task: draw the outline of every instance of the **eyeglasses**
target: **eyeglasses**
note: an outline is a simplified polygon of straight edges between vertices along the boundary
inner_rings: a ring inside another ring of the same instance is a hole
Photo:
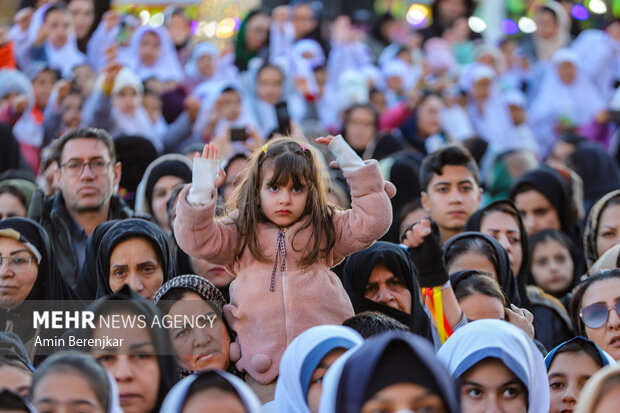
[[[0,268],[2,268],[6,260],[9,269],[15,273],[20,273],[24,272],[29,271],[33,259],[37,260],[35,256],[24,254],[20,254],[14,255],[8,257],[4,257],[0,256]]]
[[[618,300],[614,306],[607,306],[601,303],[595,303],[581,309],[580,311],[580,315],[583,321],[587,327],[592,328],[598,328],[604,325],[607,321],[609,316],[609,310],[614,309],[620,317],[620,300]]]
[[[103,175],[108,172],[108,168],[112,161],[106,162],[101,159],[96,159],[88,162],[83,162],[79,160],[71,160],[60,165],[66,171],[68,175],[76,177],[82,175],[85,167],[87,165],[92,173],[96,175]]]

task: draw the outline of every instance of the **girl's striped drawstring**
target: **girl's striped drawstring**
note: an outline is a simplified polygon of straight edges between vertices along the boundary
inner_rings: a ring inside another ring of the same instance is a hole
[[[286,267],[285,257],[286,253],[285,244],[285,228],[278,233],[275,260],[270,283],[270,290],[271,292],[275,291],[276,276],[278,267],[278,257],[281,261],[280,270],[283,277],[285,275]]]

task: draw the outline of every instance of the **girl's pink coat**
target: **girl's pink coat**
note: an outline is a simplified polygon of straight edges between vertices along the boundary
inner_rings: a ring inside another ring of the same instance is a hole
[[[238,234],[234,221],[237,211],[222,219],[214,219],[215,199],[203,206],[192,206],[186,201],[189,186],[180,193],[174,230],[178,244],[186,253],[226,267],[236,277],[230,286],[230,304],[224,307],[224,313],[231,326],[238,334],[236,342],[231,345],[231,359],[241,371],[246,371],[260,383],[268,384],[277,378],[281,356],[289,343],[298,335],[310,327],[326,324],[340,324],[354,314],[351,303],[339,279],[330,269],[344,260],[348,255],[366,248],[387,232],[391,224],[392,208],[386,191],[393,192],[393,185],[384,183],[376,160],[369,160],[364,167],[344,175],[351,188],[352,209],[334,212],[333,222],[336,232],[336,244],[326,258],[320,258],[312,266],[302,269],[298,262],[311,241],[313,229],[307,228],[294,235],[305,222],[304,217],[286,230],[286,272],[283,276],[278,269],[274,292],[270,291],[270,281],[274,264],[277,238],[280,228],[269,222],[260,224],[259,233],[260,246],[268,262],[257,262],[246,247],[239,258],[234,253]]]

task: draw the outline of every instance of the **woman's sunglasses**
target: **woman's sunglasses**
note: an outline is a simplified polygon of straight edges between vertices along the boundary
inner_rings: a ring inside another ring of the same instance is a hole
[[[595,303],[581,309],[580,311],[580,315],[583,321],[587,327],[592,328],[598,328],[602,326],[607,322],[609,315],[609,311],[613,308],[617,313],[620,317],[620,300],[617,300],[614,306],[607,306],[601,303]]]

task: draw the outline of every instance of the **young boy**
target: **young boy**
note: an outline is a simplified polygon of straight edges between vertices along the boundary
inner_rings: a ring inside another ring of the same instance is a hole
[[[421,198],[423,208],[437,224],[440,230],[442,244],[455,235],[462,232],[468,219],[479,207],[482,191],[479,185],[479,173],[477,165],[470,153],[466,149],[459,146],[452,145],[443,148],[427,156],[422,163],[420,170]]]

